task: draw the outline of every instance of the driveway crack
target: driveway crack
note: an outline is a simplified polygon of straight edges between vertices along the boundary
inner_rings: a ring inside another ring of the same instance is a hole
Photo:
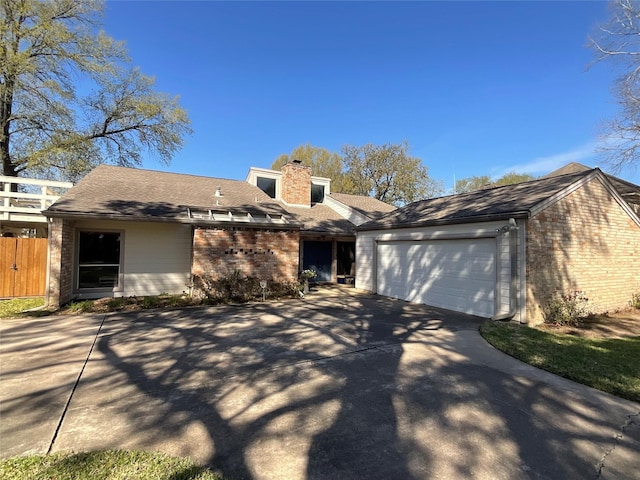
[[[614,441],[613,446],[605,451],[600,461],[597,466],[596,480],[601,478],[607,457],[614,452],[620,441],[624,436],[625,430],[632,425],[637,425],[637,421],[640,417],[640,412],[636,413],[627,415],[627,420],[620,428],[620,432],[614,436]]]
[[[75,392],[79,384],[87,364],[94,349],[107,316],[105,314],[102,319],[99,327],[94,337],[92,344],[83,364],[68,398],[52,438],[46,454],[49,455],[52,451],[53,447],[58,435],[70,405]]]

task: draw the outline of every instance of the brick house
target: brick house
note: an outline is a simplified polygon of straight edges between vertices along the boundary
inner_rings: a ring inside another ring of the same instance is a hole
[[[295,161],[284,166],[281,171],[252,168],[245,181],[205,177],[101,165],[91,172],[43,213],[49,218],[49,259],[48,304],[53,305],[63,304],[75,298],[91,298],[190,292],[195,274],[218,278],[238,271],[245,275],[280,281],[295,281],[300,270],[311,267],[318,272],[318,281],[351,281],[355,272],[355,229],[357,225],[380,217],[396,208],[372,198],[331,193],[331,179],[311,176],[310,168]]]
[[[523,323],[540,323],[543,319],[543,309],[554,295],[583,291],[587,297],[589,308],[595,312],[612,311],[626,307],[633,294],[640,292],[640,187],[578,164],[571,164],[543,178],[528,182],[416,202],[358,227],[356,252],[357,258],[356,287],[392,297],[497,319],[513,318]]]

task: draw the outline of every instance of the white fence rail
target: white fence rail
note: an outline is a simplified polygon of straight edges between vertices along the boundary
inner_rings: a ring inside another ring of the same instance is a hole
[[[45,223],[46,219],[41,212],[47,208],[74,184],[68,182],[53,181],[5,176],[0,176],[0,222],[14,222]]]

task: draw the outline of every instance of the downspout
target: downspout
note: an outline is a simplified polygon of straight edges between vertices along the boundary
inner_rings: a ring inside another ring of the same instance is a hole
[[[511,319],[516,315],[517,311],[517,235],[518,227],[514,218],[509,218],[509,224],[499,229],[500,234],[509,233],[509,245],[510,267],[510,292],[509,311],[506,313],[493,316],[491,319],[495,321]]]

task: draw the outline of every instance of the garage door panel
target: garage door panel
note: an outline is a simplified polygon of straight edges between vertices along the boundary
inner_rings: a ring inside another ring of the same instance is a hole
[[[377,286],[379,294],[482,316],[493,316],[494,307],[496,276],[496,248],[494,239],[474,239],[472,240],[449,240],[402,242],[386,242],[378,244],[377,259]]]

